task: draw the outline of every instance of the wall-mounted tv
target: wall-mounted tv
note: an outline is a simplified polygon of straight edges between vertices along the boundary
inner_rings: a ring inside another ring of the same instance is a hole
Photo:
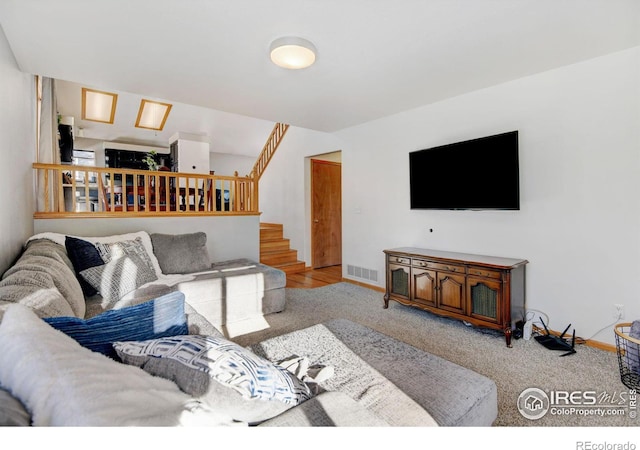
[[[410,173],[410,209],[467,210],[516,210],[520,210],[518,130],[504,133],[430,148],[409,153]]]

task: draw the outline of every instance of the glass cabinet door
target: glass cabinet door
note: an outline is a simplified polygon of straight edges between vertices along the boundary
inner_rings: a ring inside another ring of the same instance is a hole
[[[501,282],[499,281],[469,277],[468,280],[468,296],[470,304],[470,312],[472,316],[476,316],[480,318],[494,322],[499,323],[499,316],[501,297]]]
[[[390,284],[389,287],[389,292],[393,295],[401,296],[409,299],[410,287],[410,271],[409,267],[394,264],[390,264],[388,278]]]

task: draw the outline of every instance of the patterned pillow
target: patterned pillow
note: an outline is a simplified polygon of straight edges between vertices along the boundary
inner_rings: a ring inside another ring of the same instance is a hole
[[[95,289],[100,293],[103,298],[103,303],[105,307],[115,304],[117,302],[128,293],[149,282],[157,280],[157,276],[148,264],[139,256],[134,254],[131,254],[120,257],[100,266],[91,267],[80,272],[81,276]]]
[[[151,361],[166,360],[165,368],[172,369],[163,376],[171,379],[186,392],[195,396],[202,396],[206,390],[194,385],[192,380],[199,372],[207,375],[205,382],[214,386],[220,384],[242,396],[246,400],[259,400],[278,403],[290,407],[300,404],[313,396],[309,387],[292,373],[238,345],[219,337],[196,335],[188,335],[156,339],[139,342],[115,342],[114,347],[118,355],[123,362],[145,368],[145,364]],[[162,376],[160,369],[155,362],[155,375]],[[176,362],[188,370],[179,371]]]
[[[155,272],[151,259],[140,237],[133,240],[126,240],[110,243],[99,242],[94,245],[105,264],[122,257],[134,255],[138,257],[148,265],[151,270]]]
[[[89,319],[81,319],[73,317],[57,317],[43,319],[50,325],[78,341],[82,346],[116,359],[117,355],[112,344],[117,341],[133,341],[153,339],[168,336],[184,335],[188,333],[188,328],[184,304],[185,295],[181,292],[177,291],[137,305],[108,311]]]

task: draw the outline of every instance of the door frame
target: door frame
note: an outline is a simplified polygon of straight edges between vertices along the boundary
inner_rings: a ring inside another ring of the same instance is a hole
[[[307,167],[308,169],[309,190],[307,199],[308,203],[308,222],[310,239],[309,240],[309,258],[308,262],[311,268],[315,267],[314,248],[314,243],[317,238],[315,234],[315,227],[313,226],[314,216],[313,193],[314,187],[312,164],[313,166],[313,160],[339,164],[342,169],[341,151],[338,151],[329,153],[307,157],[308,161]],[[342,210],[340,223],[341,233],[341,241],[342,239],[342,230],[343,226],[342,221]],[[342,204],[342,187],[340,191],[341,202]],[[339,243],[342,249],[342,242]]]

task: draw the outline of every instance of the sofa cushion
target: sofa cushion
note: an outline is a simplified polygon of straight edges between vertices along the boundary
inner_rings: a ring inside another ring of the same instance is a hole
[[[95,244],[87,241],[66,235],[65,244],[66,251],[75,271],[84,295],[88,297],[98,294],[96,289],[87,282],[80,274],[81,271],[92,267],[105,264]]]
[[[78,317],[83,317],[86,311],[85,299],[74,271],[73,266],[66,254],[64,243],[61,245],[47,239],[38,239],[27,242],[23,252],[14,265],[6,271],[0,284],[0,301],[15,303],[21,303],[38,310],[38,314],[42,317],[61,315],[70,315]]]
[[[0,325],[0,385],[6,388],[23,403],[31,415],[33,426],[140,426],[231,425],[235,423],[222,411],[215,411],[181,391],[174,383],[158,377],[154,377],[136,367],[119,363],[105,356],[83,347],[75,340],[48,325],[24,305],[15,304],[8,308]]]
[[[285,369],[269,361],[234,343],[219,337],[198,335],[177,336],[138,342],[117,342],[113,345],[122,362],[142,367],[151,357],[178,361],[189,369],[179,373],[174,372],[176,384],[196,395],[203,395],[207,393],[207,387],[213,382],[218,383],[238,393],[246,399],[276,400],[286,405],[295,406],[311,398],[312,394],[308,386],[293,374]],[[200,377],[198,382],[192,384],[190,378],[196,376],[199,372],[204,372],[208,377]]]
[[[152,243],[154,253],[164,274],[178,274],[193,273],[208,270],[211,266],[211,260],[206,246],[207,240],[207,235],[203,232],[197,232],[185,234],[168,234],[152,233],[150,236]]]
[[[70,316],[74,316],[74,312],[67,301],[55,287],[53,280],[50,274],[40,271],[25,270],[10,274],[0,282],[0,320],[8,307],[16,303],[22,304],[36,311],[37,315],[41,317]]]
[[[157,277],[148,264],[140,256],[133,254],[120,257],[102,265],[89,268],[80,272],[81,276],[92,286],[99,292],[103,300],[103,304],[109,305],[113,305],[128,293],[149,282],[157,280]]]
[[[180,292],[174,292],[169,294],[141,304],[116,310],[110,310],[87,320],[71,317],[57,317],[44,319],[48,324],[68,335],[90,350],[101,353],[113,358],[118,358],[112,344],[117,341],[132,341],[152,339],[167,336],[183,335],[188,333],[187,319],[185,313],[184,295]]]
[[[0,426],[29,426],[31,422],[31,416],[20,400],[12,396],[10,392],[4,389],[0,388]]]

